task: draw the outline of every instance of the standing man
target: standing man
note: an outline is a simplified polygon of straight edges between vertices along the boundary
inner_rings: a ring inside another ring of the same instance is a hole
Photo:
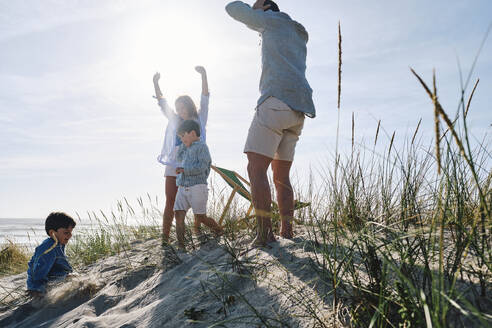
[[[271,196],[267,173],[268,167],[272,164],[273,176],[281,218],[281,236],[289,239],[293,238],[292,224],[294,208],[294,198],[289,176],[294,157],[295,147],[302,130],[305,116],[315,118],[315,109],[312,99],[312,91],[305,77],[306,63],[306,46],[309,35],[303,26],[289,17],[286,13],[280,12],[277,4],[269,0],[257,0],[252,7],[241,1],[230,2],[226,7],[227,13],[236,20],[243,23],[251,29],[260,33],[261,38],[262,70],[259,90],[261,94],[257,104],[255,116],[251,124],[244,150],[248,158],[248,172],[251,184],[251,191],[257,219],[257,234],[254,245],[263,246],[276,240],[272,232],[271,215]]]

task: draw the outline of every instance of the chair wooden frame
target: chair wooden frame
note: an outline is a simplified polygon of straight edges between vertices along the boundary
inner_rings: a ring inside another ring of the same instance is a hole
[[[246,218],[250,217],[251,213],[254,208],[251,193],[243,186],[239,184],[231,178],[226,174],[224,172],[225,169],[217,167],[213,165],[210,167],[223,178],[233,189],[227,201],[223,211],[219,220],[219,225],[223,226],[222,225],[224,218],[230,207],[234,197],[237,193],[246,199],[250,201],[250,206],[246,214]],[[250,187],[251,186],[249,182],[235,171],[227,170],[229,172],[234,175],[237,179],[241,181]]]
[[[250,182],[234,171],[229,170],[212,165],[211,168],[222,177],[233,190],[232,191],[227,201],[218,223],[222,226],[225,217],[230,207],[234,197],[237,193],[249,201],[250,201],[250,205],[248,210],[244,219],[248,219],[254,216],[252,213],[254,209],[254,207],[251,194],[242,183],[246,184],[249,188],[251,186]],[[310,203],[306,203],[295,200],[294,210],[296,210],[310,205]],[[227,175],[226,172],[234,176],[238,180],[234,182],[234,179]],[[276,203],[272,201],[272,205],[278,207]]]

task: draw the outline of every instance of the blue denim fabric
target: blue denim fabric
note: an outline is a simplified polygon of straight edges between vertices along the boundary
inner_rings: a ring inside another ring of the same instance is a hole
[[[47,237],[35,250],[35,252],[28,264],[27,277],[27,289],[33,291],[46,292],[46,285],[48,281],[64,278],[67,274],[74,271],[69,263],[65,254],[65,245],[57,244],[55,248],[44,254],[54,243],[53,239]]]
[[[241,1],[233,1],[226,6],[227,13],[236,20],[243,23],[253,30],[260,33],[261,37],[262,57],[262,72],[260,82],[260,91],[261,95],[258,101],[258,106],[270,96],[280,99],[295,111],[303,112],[306,116],[314,118],[316,114],[312,96],[312,90],[305,76],[308,34],[303,26],[290,18],[287,14],[282,12],[264,11],[260,9],[254,10],[247,4]]]
[[[208,147],[203,141],[195,141],[188,148],[183,144],[178,148],[177,159],[181,164],[180,166],[184,168],[184,173],[179,174],[175,183],[179,186],[188,187],[200,184],[207,184],[207,179],[210,172],[211,162],[211,158]]]

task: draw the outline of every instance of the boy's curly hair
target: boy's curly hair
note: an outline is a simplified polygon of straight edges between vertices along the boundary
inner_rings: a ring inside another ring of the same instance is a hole
[[[46,219],[45,224],[45,229],[47,234],[49,235],[49,230],[53,229],[53,230],[57,231],[60,228],[67,228],[72,227],[73,229],[76,225],[76,223],[73,218],[66,214],[62,212],[51,212]]]

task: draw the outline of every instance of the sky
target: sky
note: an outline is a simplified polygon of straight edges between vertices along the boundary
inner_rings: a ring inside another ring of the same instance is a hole
[[[110,209],[124,197],[131,200],[148,195],[164,200],[164,167],[157,162],[167,121],[153,98],[152,74],[161,72],[161,88],[172,104],[178,95],[189,94],[198,104],[200,92],[200,78],[193,68],[200,64],[207,68],[211,94],[207,138],[214,164],[246,174],[246,159],[242,151],[257,99],[260,70],[260,40],[258,34],[230,18],[224,10],[227,1],[217,0],[156,1],[44,0],[0,1],[0,218],[42,218],[56,209],[71,214]],[[465,80],[492,19],[492,4],[491,0],[376,1],[277,0],[280,9],[305,26],[309,33],[307,78],[312,88],[317,114],[315,119],[307,119],[296,152],[293,170],[302,179],[309,171],[331,166],[336,142],[338,41],[337,26],[340,20],[343,39],[343,66],[340,120],[340,148],[343,152],[351,142],[351,116],[355,117],[356,141],[361,144],[372,143],[379,119],[387,136],[396,131],[396,143],[404,143],[422,117],[421,140],[432,142],[433,105],[408,68],[413,67],[429,83],[436,69],[439,98],[445,110],[452,115],[457,111],[460,94],[460,65]],[[483,47],[468,86],[468,93],[476,79],[480,78],[468,121],[475,139],[487,138],[491,131],[492,77],[492,36]]]

